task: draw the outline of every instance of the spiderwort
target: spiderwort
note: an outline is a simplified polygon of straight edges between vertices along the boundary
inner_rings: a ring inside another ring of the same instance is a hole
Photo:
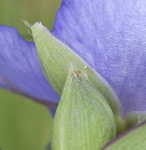
[[[60,10],[57,15],[55,26],[53,32],[53,34],[71,47],[93,67],[110,82],[117,93],[124,107],[125,111],[135,110],[144,110],[145,106],[144,100],[145,94],[145,56],[146,52],[145,47],[145,36],[144,32],[145,26],[145,10],[143,9],[146,4],[144,0],[134,2],[131,0],[127,2],[120,0],[116,2],[111,1],[93,1],[91,4],[88,0],[84,1],[81,0],[77,2],[76,0],[70,1],[64,0]],[[15,29],[9,27],[1,26],[0,28],[1,42],[0,44],[2,48],[0,55],[1,55],[1,66],[5,65],[5,67],[1,67],[1,76],[9,80],[25,92],[43,99],[51,99],[56,100],[56,97],[52,97],[44,91],[51,91],[50,94],[54,93],[53,92],[45,80],[40,68],[37,58],[34,45],[33,43],[29,43],[23,40],[18,34]],[[32,83],[23,81],[28,78]],[[4,86],[4,83],[0,83]],[[80,19],[76,22],[79,17]]]
[[[145,30],[146,23],[145,19],[146,15],[145,10],[146,2],[143,0],[131,0],[127,1],[119,0],[115,2],[111,0],[94,0],[91,2],[88,0],[63,0],[61,8],[57,14],[54,28],[52,33],[59,39],[70,47],[107,80],[114,89],[119,97],[125,113],[135,110],[145,110],[146,106],[145,100],[146,94],[146,75],[145,77],[146,69],[146,53]],[[44,99],[47,101],[52,100],[57,103],[59,98],[57,95],[47,82],[41,70],[40,64],[39,64],[35,48],[34,43],[24,41],[22,37],[17,33],[16,29],[0,25],[0,45],[1,49],[0,54],[0,64],[1,68],[0,73],[1,80],[0,85],[2,87],[10,89],[9,85],[5,83],[3,79],[5,79],[25,93],[40,99]]]
[[[74,66],[74,67],[82,70],[78,72],[83,71],[86,75],[90,83],[100,94],[104,96],[104,99],[110,106],[114,115],[119,128],[118,129],[120,132],[121,128],[121,124],[123,129],[123,124],[124,122],[121,116],[121,109],[119,101],[117,97],[111,88],[105,80],[97,73],[76,54],[70,49],[65,45],[57,40],[56,39],[55,37],[51,35],[47,29],[40,23],[36,23],[31,27],[32,31],[33,38],[37,47],[38,54],[42,68],[45,73],[46,77],[49,82],[57,92],[61,95],[64,93],[62,93],[67,77],[69,69],[70,71],[70,66]],[[89,96],[88,99],[90,99]]]
[[[95,74],[85,62],[72,52],[72,50],[67,47],[60,42],[56,40],[42,24],[36,23],[31,27],[34,40],[36,44],[40,62],[48,80],[56,90],[61,96],[61,102],[60,102],[55,115],[54,126],[53,131],[52,150],[55,150],[59,148],[64,150],[69,148],[78,150],[96,149],[100,149],[108,142],[112,140],[114,131],[116,131],[116,126],[118,127],[118,131],[123,132],[125,129],[125,125],[130,127],[145,120],[145,116],[144,112],[133,114],[132,112],[126,119],[126,124],[122,124],[125,122],[117,122],[117,114],[120,119],[119,109],[115,109],[117,103],[112,103],[117,101],[113,99],[109,99],[110,97],[114,98],[114,93],[109,93],[112,91],[107,89],[111,88],[106,85],[102,78]],[[70,69],[72,65],[78,68],[74,71],[66,75]],[[144,136],[142,136],[140,141],[139,141],[138,145],[145,144],[144,140]],[[105,107],[101,109],[102,105],[101,101],[107,105],[108,103],[111,108]],[[137,138],[133,138],[133,144],[137,146]],[[120,141],[123,146],[123,138],[121,138],[116,141]],[[144,128],[143,127],[141,133],[145,132],[145,124],[143,124]],[[130,139],[123,135],[125,141]],[[81,140],[77,140],[78,136]],[[111,114],[112,118],[113,119],[108,115]],[[107,122],[111,123],[105,123],[105,119]],[[102,115],[98,115],[101,113],[102,111]],[[93,130],[90,132],[90,128]],[[110,109],[112,110],[110,114]],[[106,93],[107,95],[103,95]],[[140,133],[138,129],[137,131]],[[122,148],[120,145],[120,149]]]
[[[130,1],[119,0],[115,1],[111,0],[92,0],[92,2],[88,0],[63,0],[61,8],[57,14],[54,28],[52,32],[53,35],[71,48],[79,55],[92,67],[107,80],[115,91],[119,98],[123,108],[123,113],[125,114],[132,111],[142,111],[146,110],[146,67],[146,41],[145,43],[146,35],[145,33],[146,29],[146,9],[145,11],[146,4],[145,0],[128,0]],[[4,88],[9,89],[16,92],[19,88],[18,92],[31,97],[40,101],[46,101],[52,103],[58,103],[59,97],[49,84],[46,79],[41,69],[37,56],[36,49],[34,43],[25,41],[17,32],[15,29],[1,25],[0,28],[0,81],[0,86]]]
[[[90,66],[96,70],[100,75],[104,77],[115,91],[122,105],[123,111],[123,115],[133,111],[145,111],[146,109],[146,65],[146,33],[145,35],[146,27],[146,4],[145,0],[127,0],[129,1],[119,0],[115,1],[111,0],[63,0],[61,7],[57,15],[54,28],[52,34],[85,60]],[[35,44],[32,42],[28,42],[23,39],[14,28],[1,25],[0,29],[0,86],[2,87],[24,95],[36,100],[53,105],[59,102],[59,96],[47,81],[38,60]]]

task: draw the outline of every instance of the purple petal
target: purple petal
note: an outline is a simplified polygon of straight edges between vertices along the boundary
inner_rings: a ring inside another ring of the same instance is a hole
[[[56,93],[51,87],[48,83],[44,76],[39,63],[34,43],[25,41],[19,34],[16,29],[9,27],[1,25],[0,26],[0,86],[4,88],[10,89],[14,89],[16,88],[21,91],[27,95],[27,94],[41,100],[51,101],[54,102],[58,101],[59,97]]]
[[[101,74],[111,85],[116,92],[119,97],[123,107],[125,113],[130,111],[139,110],[146,110],[146,8],[146,0],[115,0],[117,1],[111,0],[63,0],[61,8],[56,18],[55,26],[53,32],[55,36],[73,49],[85,60]]]

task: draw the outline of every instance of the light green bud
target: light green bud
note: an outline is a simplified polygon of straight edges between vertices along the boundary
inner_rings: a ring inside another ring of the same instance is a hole
[[[52,146],[52,150],[100,150],[105,144],[113,139],[116,135],[116,125],[113,113],[110,107],[104,99],[104,98],[92,85],[88,80],[87,74],[79,70],[80,71],[71,71],[68,76],[64,88],[59,105],[56,112],[54,122],[53,135]]]
[[[68,47],[60,41],[55,38],[41,23],[36,23],[31,27],[34,41],[36,45],[40,62],[47,79],[48,79],[49,83],[51,83],[52,87],[56,90],[59,95],[61,95],[67,76],[69,70],[70,64],[77,67],[85,72],[88,76],[89,80],[94,87],[102,94],[107,101],[115,115],[118,119],[121,113],[121,109],[119,101],[112,89],[106,81],[97,73],[82,59],[74,52]]]

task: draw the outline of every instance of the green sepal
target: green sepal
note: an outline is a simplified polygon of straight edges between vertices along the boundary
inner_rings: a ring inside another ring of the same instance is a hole
[[[61,95],[67,76],[69,70],[70,64],[77,67],[85,72],[88,76],[89,80],[98,91],[104,96],[108,103],[111,107],[115,115],[119,117],[121,113],[121,109],[119,101],[112,89],[106,81],[97,73],[82,59],[74,52],[68,47],[60,41],[55,38],[41,23],[36,23],[31,27],[34,41],[36,45],[39,58],[42,68],[49,82],[52,86],[57,92],[57,93]]]
[[[116,125],[114,115],[110,107],[104,99],[100,92],[96,90],[88,80],[88,76],[84,71],[78,70],[70,71],[70,72],[67,78],[61,98],[57,111],[55,115],[53,131],[52,150],[100,150],[105,144],[113,139],[116,135]]]

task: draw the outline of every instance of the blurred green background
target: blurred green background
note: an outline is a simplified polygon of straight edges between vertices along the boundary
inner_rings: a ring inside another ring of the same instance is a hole
[[[41,105],[31,101],[30,100],[12,93],[2,89],[0,89],[0,147],[4,150],[44,150],[48,143],[50,136],[50,128],[52,124],[52,120],[49,112],[47,108]],[[50,29],[52,29],[55,16],[56,12],[60,5],[61,0],[0,0],[0,24],[2,24],[14,27],[18,29],[20,34],[26,39],[30,39],[30,35],[23,23],[22,20],[25,20],[32,24],[37,21],[40,21],[46,26]]]
[[[40,21],[46,26],[50,29],[52,29],[54,20],[56,13],[56,12],[60,5],[61,1],[62,0],[0,0],[0,24],[3,24],[15,27],[18,29],[22,36],[23,35],[26,39],[28,35],[27,31],[26,33],[26,28],[24,24],[23,25],[23,20],[25,20],[32,24],[38,21]]]

